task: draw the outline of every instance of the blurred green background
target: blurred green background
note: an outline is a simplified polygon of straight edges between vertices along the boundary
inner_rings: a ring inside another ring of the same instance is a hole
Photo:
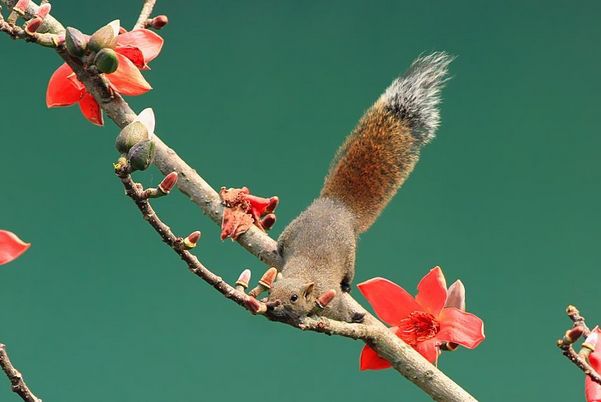
[[[383,275],[414,292],[418,280],[434,265],[442,265],[449,283],[460,277],[467,287],[468,309],[485,320],[487,340],[475,350],[442,355],[439,367],[482,401],[582,401],[584,376],[559,353],[554,342],[570,324],[563,312],[568,302],[578,305],[591,323],[601,321],[598,260],[601,221],[599,95],[601,88],[601,2],[530,1],[468,2],[329,1],[325,2],[261,1],[163,1],[158,1],[157,13],[169,15],[170,23],[162,32],[167,44],[146,76],[155,89],[147,95],[129,99],[136,110],[152,106],[157,116],[157,133],[215,187],[248,185],[258,195],[279,195],[282,201],[274,236],[316,196],[334,150],[381,91],[421,53],[444,49],[457,56],[442,104],[442,126],[407,183],[359,245],[357,281]],[[306,333],[250,316],[192,275],[144,222],[112,173],[116,127],[109,121],[102,130],[84,121],[77,108],[47,110],[44,103],[46,82],[60,61],[52,51],[1,36],[0,228],[10,229],[34,245],[20,260],[0,268],[0,338],[36,393],[48,402],[259,400],[307,401],[430,400],[395,371],[359,372],[360,342]],[[218,241],[218,228],[180,193],[154,203],[178,235],[201,229],[205,234],[196,252],[204,263],[232,282],[241,270],[249,266],[257,277],[265,267],[234,243]],[[88,2],[61,0],[52,9],[61,22],[89,32],[117,17],[131,28],[139,12],[140,1]],[[6,379],[0,376],[0,401],[18,402]],[[162,176],[154,169],[135,177],[148,185],[157,184]]]

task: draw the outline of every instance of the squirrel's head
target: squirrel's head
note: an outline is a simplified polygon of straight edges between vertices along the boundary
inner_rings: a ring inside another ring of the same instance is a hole
[[[306,315],[314,309],[316,300],[314,289],[315,285],[314,282],[306,282],[296,278],[285,278],[280,273],[271,288],[268,299],[271,302],[277,302],[271,310],[271,313],[276,316],[283,317],[288,317],[292,319],[297,320]]]

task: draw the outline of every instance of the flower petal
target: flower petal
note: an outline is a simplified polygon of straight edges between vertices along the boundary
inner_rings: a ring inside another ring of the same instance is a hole
[[[139,48],[143,54],[145,63],[148,63],[159,55],[164,42],[163,38],[154,32],[146,29],[139,29],[122,34],[117,37],[117,46],[131,46]]]
[[[12,261],[18,257],[27,250],[30,246],[30,244],[24,242],[17,236],[13,233],[9,231],[4,230],[0,230],[0,265],[2,265]]]
[[[377,370],[389,368],[391,367],[391,364],[386,360],[380,357],[372,348],[367,345],[365,345],[361,352],[360,359],[360,370]]]
[[[99,105],[90,93],[85,93],[81,100],[79,102],[79,106],[81,111],[85,118],[94,124],[99,126],[103,126],[103,118],[101,109]]]
[[[410,294],[400,286],[384,278],[376,277],[357,285],[360,291],[370,304],[379,318],[392,326],[396,326],[400,321],[414,311],[421,311],[422,309]]]
[[[419,343],[415,346],[415,350],[419,353],[431,363],[436,364],[440,354],[440,350],[438,346],[436,338],[433,338]]]
[[[131,61],[133,62],[135,66],[139,69],[144,69],[145,65],[144,57],[140,49],[134,46],[126,45],[128,46],[116,47],[115,51],[127,57]]]
[[[428,312],[436,316],[440,313],[445,304],[447,296],[447,290],[445,278],[440,267],[434,267],[429,273],[424,276],[418,285],[418,292],[415,300],[423,307],[424,311]]]
[[[152,108],[147,108],[140,112],[139,114],[135,120],[136,121],[140,121],[146,128],[149,134],[151,140],[155,127],[155,116]]]
[[[106,74],[106,77],[110,82],[115,91],[123,95],[130,96],[134,96],[143,94],[147,92],[152,88],[148,82],[144,78],[137,67],[124,55],[117,53],[117,57],[119,62],[119,66],[115,72],[110,74]]]
[[[440,325],[440,330],[435,338],[442,341],[457,343],[467,348],[472,349],[478,346],[485,338],[482,319],[474,315],[452,307],[447,307],[442,310],[438,317]]]
[[[588,376],[586,376],[585,381],[585,396],[587,402],[601,402],[601,385],[596,383]]]
[[[47,107],[52,107],[69,106],[79,101],[83,95],[84,91],[84,88],[74,75],[73,70],[65,63],[54,72],[49,81],[46,94],[46,101]]]

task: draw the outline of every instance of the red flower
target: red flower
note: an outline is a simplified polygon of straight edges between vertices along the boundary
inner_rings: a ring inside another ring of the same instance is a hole
[[[442,271],[439,267],[435,267],[421,280],[418,286],[418,293],[415,298],[402,288],[389,280],[382,278],[374,278],[358,285],[359,290],[366,298],[380,319],[393,327],[389,328],[399,337],[432,363],[436,363],[440,350],[440,345],[447,342],[455,343],[473,349],[484,339],[483,324],[482,320],[474,315],[465,312],[455,307],[444,307],[447,300],[447,292],[446,283]],[[360,370],[375,369],[382,369],[391,367],[390,363],[377,355],[373,349],[366,345],[362,351],[360,361]]]
[[[123,95],[130,96],[142,95],[152,89],[150,85],[140,73],[139,69],[148,69],[147,63],[157,57],[163,45],[163,39],[154,32],[144,29],[140,29],[123,33],[117,36],[115,50],[118,60],[118,67],[115,72],[105,75],[113,90]],[[46,96],[47,107],[53,107],[70,106],[78,102],[83,116],[95,125],[103,126],[103,117],[100,107],[92,95],[87,92],[83,84],[79,81],[70,67],[65,63],[54,72],[49,81]]]
[[[593,336],[595,349],[589,356],[589,363],[594,369],[597,373],[601,373],[601,331],[597,326],[593,330],[591,335]],[[598,384],[591,380],[590,376],[586,376],[585,383],[585,394],[587,402],[597,402],[601,401],[601,385]],[[593,343],[588,336],[587,342]]]
[[[30,247],[30,244],[24,242],[12,232],[3,230],[0,230],[0,265],[8,263],[19,257],[23,253]]]

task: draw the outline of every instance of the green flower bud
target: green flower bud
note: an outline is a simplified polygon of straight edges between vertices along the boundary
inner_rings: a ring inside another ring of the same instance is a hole
[[[69,54],[75,57],[80,57],[84,55],[88,40],[84,34],[80,31],[75,28],[69,27],[66,30],[65,39],[65,43],[67,50]]]
[[[142,122],[138,121],[134,121],[122,129],[120,133],[116,139],[115,145],[117,150],[121,153],[126,153],[135,145],[140,142],[145,141],[150,139],[148,131],[146,127]]]
[[[128,154],[128,158],[130,165],[133,170],[144,170],[148,168],[152,162],[154,158],[155,154],[155,144],[150,140],[149,140],[138,143],[131,148]]]
[[[119,64],[116,52],[109,48],[105,48],[100,50],[97,54],[95,58],[94,63],[100,72],[109,74],[115,72],[117,69]]]

